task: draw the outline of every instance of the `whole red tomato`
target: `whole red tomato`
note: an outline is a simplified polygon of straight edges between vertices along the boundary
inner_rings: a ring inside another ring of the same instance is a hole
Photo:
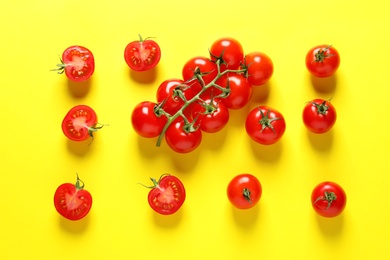
[[[77,105],[69,110],[65,116],[62,122],[62,130],[66,137],[67,137],[71,140],[76,141],[83,141],[91,137],[93,138],[93,133],[102,128],[104,125],[98,125],[97,120],[97,116],[95,112],[91,107],[84,105]]]
[[[256,205],[259,201],[261,197],[262,193],[262,187],[258,179],[254,176],[250,174],[244,173],[246,174],[241,174],[236,176],[232,179],[228,185],[227,190],[227,195],[229,200],[233,206],[239,209],[247,209],[251,208]]]
[[[306,66],[309,71],[313,76],[318,77],[328,77],[334,74],[337,70],[339,66],[340,62],[340,57],[338,52],[332,45],[326,45],[322,44],[324,45],[319,45],[314,47],[309,50],[306,56],[305,60]]]
[[[263,85],[267,83],[270,79],[273,74],[274,69],[272,61],[269,56],[264,53],[260,52],[252,52],[245,55],[242,67],[247,69],[246,75],[248,80],[250,84],[255,85]]]
[[[238,69],[244,57],[242,45],[236,39],[229,37],[224,37],[215,41],[212,45],[210,49],[210,56],[211,60],[215,61],[219,59],[221,63],[220,62],[220,66],[221,72],[227,69],[235,70]]]
[[[342,213],[346,205],[347,198],[345,192],[341,186],[333,182],[326,181],[328,182],[323,182],[317,185],[313,190],[311,195],[311,199],[312,205],[315,211],[320,215],[324,217],[335,217]]]
[[[231,89],[229,95],[225,98],[221,98],[222,102],[230,109],[240,109],[247,105],[250,100],[252,96],[252,87],[248,80],[246,79],[244,75],[235,73],[229,73],[228,77],[222,77],[217,80],[217,84],[222,87]]]
[[[64,217],[70,220],[79,220],[83,218],[87,215],[91,208],[92,204],[92,196],[88,191],[84,189],[84,183],[77,177],[76,184],[67,183],[61,184],[56,190],[54,196],[54,205],[58,213]]]
[[[256,142],[264,145],[268,145],[273,144],[280,140],[283,135],[285,131],[286,126],[284,118],[282,114],[276,110],[272,108],[265,106],[259,106],[251,111],[247,116],[245,125],[247,134]]]
[[[192,151],[196,149],[200,145],[202,138],[202,133],[200,129],[196,128],[192,125],[187,125],[181,117],[172,122],[165,133],[165,139],[169,147],[174,151],[180,153],[187,153]]]
[[[194,93],[199,93],[203,88],[202,84],[206,85],[215,79],[218,73],[217,65],[212,61],[208,58],[201,56],[197,56],[188,60],[184,65],[182,71],[183,80],[193,89]],[[201,84],[200,79],[202,82]]]
[[[159,63],[161,56],[161,50],[159,46],[155,41],[148,38],[144,39],[140,36],[140,40],[130,42],[126,47],[124,53],[124,57],[127,64],[132,70],[137,71],[144,71],[149,70],[155,67]]]
[[[158,181],[152,177],[153,186],[147,187],[151,189],[148,195],[148,202],[151,208],[156,212],[163,215],[170,215],[176,212],[180,209],[184,202],[186,198],[186,192],[184,186],[180,180],[176,177],[168,174],[163,174]]]
[[[160,135],[167,121],[167,117],[164,115],[159,115],[158,112],[159,107],[155,102],[145,101],[140,103],[134,108],[131,116],[131,120],[133,128],[137,134],[143,137],[150,138],[156,137]]]
[[[303,121],[308,130],[314,133],[319,134],[326,133],[332,128],[335,123],[337,118],[337,114],[335,109],[333,105],[328,101],[321,99],[314,99],[306,104],[304,108],[302,118],[303,116]]]
[[[84,81],[91,77],[94,72],[95,64],[93,55],[91,51],[85,47],[76,45],[75,46],[71,46],[64,50],[60,64],[57,64],[58,68],[53,70],[61,74],[64,72],[68,79],[73,81],[78,82]]]
[[[194,120],[196,120],[196,124],[199,125],[200,129],[205,132],[209,133],[213,133],[217,132],[221,130],[225,127],[229,120],[229,110],[223,102],[215,100],[209,97],[198,102],[194,104],[191,117]]]

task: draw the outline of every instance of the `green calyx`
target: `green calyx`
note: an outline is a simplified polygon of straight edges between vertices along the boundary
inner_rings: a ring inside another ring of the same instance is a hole
[[[263,128],[259,131],[261,132],[265,130],[266,128],[270,128],[274,133],[276,136],[276,132],[272,124],[272,122],[277,121],[275,120],[279,120],[282,118],[271,118],[269,117],[270,113],[270,110],[268,109],[266,114],[259,108],[258,108],[261,114],[261,120],[260,118],[259,123],[262,127]]]
[[[332,54],[326,54],[326,53],[329,49],[332,46],[330,45],[325,48],[321,49],[317,52],[315,53],[315,57],[314,62],[324,62],[325,59],[330,57],[334,55]]]
[[[249,202],[251,204],[252,204],[251,195],[251,193],[249,189],[248,188],[244,188],[242,192],[242,196],[243,195],[245,200]]]
[[[326,209],[327,211],[330,207],[333,201],[334,201],[338,198],[337,197],[334,192],[330,192],[326,191],[324,192],[324,196],[321,196],[316,199],[315,202],[316,204],[319,201],[327,201],[327,205]]]

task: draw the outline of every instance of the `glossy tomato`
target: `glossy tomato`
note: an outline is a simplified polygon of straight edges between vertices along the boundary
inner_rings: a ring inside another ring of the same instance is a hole
[[[319,134],[326,133],[332,128],[335,123],[337,118],[337,114],[335,109],[333,105],[328,101],[321,99],[314,99],[306,104],[304,108],[302,118],[303,116],[303,121],[308,130],[314,133]]]
[[[180,153],[187,153],[192,151],[196,149],[200,145],[202,138],[202,133],[200,129],[196,128],[192,125],[186,125],[183,119],[179,117],[170,125],[165,133],[165,139],[169,147],[174,151]]]
[[[124,57],[127,64],[132,70],[137,71],[144,71],[149,70],[155,67],[159,63],[161,56],[161,50],[159,46],[155,41],[148,38],[143,40],[141,36],[139,40],[130,42],[126,47],[124,53]]]
[[[192,58],[187,61],[183,67],[182,72],[183,80],[193,89],[194,93],[198,93],[202,90],[203,86],[208,84],[215,79],[218,73],[217,65],[208,58],[202,56],[198,56]]]
[[[229,111],[225,104],[219,100],[219,101],[215,100],[211,98],[207,98],[194,104],[192,111],[192,119],[196,121],[196,125],[199,125],[200,129],[205,132],[209,133],[213,133],[217,132],[221,130],[225,127],[229,120]]]
[[[337,70],[339,66],[340,62],[340,57],[338,52],[333,46],[329,45],[323,45],[325,44],[316,46],[309,50],[306,56],[305,60],[306,66],[309,71],[313,76],[318,77],[328,77],[333,75]]]
[[[252,96],[252,87],[248,80],[246,79],[244,75],[235,73],[231,73],[226,77],[222,77],[217,80],[217,84],[222,87],[231,89],[229,95],[225,98],[221,99],[224,104],[230,109],[240,109],[244,107],[250,100]]]
[[[66,49],[65,50],[62,55],[61,63],[57,64],[58,68],[54,70],[61,74],[65,71],[65,75],[72,81],[79,82],[84,81],[91,77],[94,71],[95,66],[94,57],[91,51],[85,47],[76,45],[75,46],[71,46]]]
[[[184,186],[180,180],[176,177],[171,175],[163,174],[158,181],[152,177],[153,186],[146,188],[151,188],[151,189],[148,195],[148,202],[151,208],[156,212],[163,215],[168,215],[172,214],[176,212],[180,209],[184,202],[186,198],[186,192]]]
[[[256,142],[264,145],[268,145],[273,144],[280,140],[283,135],[285,131],[286,126],[284,118],[282,114],[276,110],[272,108],[265,106],[259,106],[251,111],[247,116],[245,125],[247,134]]]
[[[92,204],[92,196],[88,191],[84,189],[84,183],[77,177],[76,184],[66,183],[59,186],[56,190],[54,196],[54,204],[56,209],[59,214],[66,218],[70,220],[79,220],[83,218],[87,215],[91,208]]]
[[[264,53],[260,52],[252,52],[245,55],[242,67],[247,69],[246,74],[248,81],[253,85],[264,85],[269,81],[273,74],[274,69],[272,61],[269,56]]]
[[[167,117],[163,114],[159,114],[159,105],[153,102],[145,101],[140,103],[134,108],[131,116],[131,120],[133,128],[137,134],[143,137],[150,138],[159,136],[163,129],[167,121]]]
[[[228,198],[232,205],[239,209],[247,209],[251,208],[256,205],[259,201],[261,197],[262,193],[262,188],[261,184],[258,179],[254,176],[250,174],[244,173],[246,174],[241,174],[236,176],[232,179],[228,185],[227,190],[227,194]]]
[[[236,70],[238,69],[243,59],[244,55],[242,46],[239,41],[233,38],[229,37],[224,37],[217,40],[211,45],[210,52],[210,56],[211,60],[215,61],[220,60],[220,66],[221,72],[227,69]]]
[[[346,205],[347,198],[345,192],[341,186],[336,183],[327,181],[319,184],[314,188],[311,195],[311,199],[312,205],[315,211],[320,215],[324,217],[335,217],[342,213]]]
[[[66,137],[67,137],[71,140],[76,141],[83,141],[91,137],[93,138],[93,133],[103,127],[103,125],[98,125],[97,120],[97,116],[95,112],[91,107],[84,105],[77,105],[69,110],[62,122],[62,130]]]

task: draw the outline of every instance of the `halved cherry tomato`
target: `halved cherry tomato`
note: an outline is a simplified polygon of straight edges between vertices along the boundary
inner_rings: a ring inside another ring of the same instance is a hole
[[[84,105],[77,105],[69,110],[62,122],[62,130],[66,137],[67,137],[71,140],[76,141],[83,141],[91,137],[93,138],[93,133],[102,128],[104,125],[98,125],[97,120],[97,116],[95,112],[91,107]]]
[[[91,208],[92,204],[92,196],[88,191],[84,189],[84,183],[77,177],[76,184],[69,183],[65,183],[59,186],[56,190],[54,196],[54,204],[56,209],[59,214],[66,218],[70,220],[79,220],[83,218],[87,215]]]
[[[314,47],[309,50],[306,56],[305,60],[306,66],[309,71],[313,76],[318,77],[328,77],[334,74],[337,70],[339,66],[340,62],[340,56],[337,50],[333,46],[324,44],[320,45]]]
[[[176,177],[168,174],[163,174],[158,181],[154,178],[150,178],[154,186],[146,187],[151,189],[148,195],[148,202],[151,208],[156,212],[163,215],[169,215],[173,214],[179,210],[183,204],[186,198],[186,192],[184,186],[180,180]]]
[[[140,36],[140,40],[130,42],[126,47],[124,53],[124,57],[127,64],[132,70],[137,71],[145,71],[153,68],[159,63],[161,56],[161,51],[159,45],[154,40],[148,39],[144,39]]]
[[[328,181],[327,182],[323,182],[319,184],[314,188],[312,192],[311,199],[312,205],[315,211],[320,215],[324,217],[335,217],[341,214],[345,208],[347,199],[346,194],[342,187],[336,183]]]
[[[84,81],[91,77],[94,71],[95,66],[94,57],[91,51],[85,47],[76,45],[75,46],[71,46],[66,49],[65,50],[62,55],[61,63],[56,65],[59,67],[53,71],[58,71],[59,74],[65,73],[68,78],[73,81],[78,82]]]
[[[246,174],[241,174],[236,176],[232,179],[228,185],[227,190],[227,195],[229,200],[235,208],[243,209],[247,209],[251,208],[257,204],[261,197],[262,193],[262,187],[258,179],[254,176],[250,174],[244,173]]]

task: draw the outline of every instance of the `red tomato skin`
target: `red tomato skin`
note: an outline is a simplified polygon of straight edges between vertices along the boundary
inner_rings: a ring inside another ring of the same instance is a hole
[[[65,66],[64,70],[67,77],[71,80],[77,82],[81,82],[86,80],[91,77],[94,72],[95,66],[94,56],[90,50],[85,47],[77,45],[73,45],[65,49],[62,55],[62,61]]]
[[[273,63],[271,59],[267,54],[260,52],[252,52],[245,55],[243,63],[246,68],[247,66],[247,71],[246,73],[249,83],[255,86],[263,85],[267,83],[273,75],[274,69]]]
[[[227,69],[233,70],[237,70],[241,64],[244,56],[243,48],[239,41],[233,38],[229,37],[224,37],[217,40],[211,45],[210,52],[210,56],[211,60],[216,61],[220,56],[226,64],[223,63],[219,65],[222,72]]]
[[[314,209],[318,214],[324,217],[330,218],[335,217],[341,214],[344,210],[346,205],[347,199],[346,193],[341,186],[333,182],[328,181],[318,184],[313,190],[311,196],[311,202]],[[324,197],[325,192],[333,192],[337,198],[333,200],[328,209],[328,200],[318,199]]]
[[[322,134],[328,132],[333,127],[335,123],[337,118],[337,114],[335,109],[333,105],[328,101],[321,99],[314,99],[306,104],[303,110],[302,116],[304,124],[309,131],[318,134]],[[328,108],[324,114],[320,113],[317,106],[323,104]]]
[[[148,195],[148,202],[151,208],[156,212],[163,215],[170,215],[176,213],[181,207],[185,201],[186,197],[186,192],[185,188],[183,184],[177,177],[170,175],[164,175],[158,183],[157,187],[151,189]]]
[[[165,133],[165,139],[169,147],[174,151],[178,153],[187,153],[191,152],[197,148],[200,144],[202,139],[202,133],[200,129],[198,129],[192,132],[187,133],[184,129],[184,120],[180,118],[172,122]]]
[[[148,138],[153,138],[159,136],[163,129],[167,121],[167,117],[165,115],[157,116],[154,110],[157,105],[155,102],[145,101],[138,104],[133,110],[131,117],[131,121],[133,128],[137,134],[143,137]]]
[[[250,111],[247,117],[245,126],[247,134],[249,135],[251,139],[258,143],[265,145],[270,145],[275,143],[279,141],[282,137],[284,133],[286,128],[286,124],[283,115],[275,109],[265,106],[260,106]],[[261,120],[267,117],[273,121],[269,124],[275,129],[273,131],[271,127],[265,127],[263,130],[263,125],[261,124]],[[262,111],[263,115],[259,112]]]
[[[206,98],[202,100],[207,104],[213,104],[215,110],[210,113],[206,113],[206,108],[199,103],[195,103],[192,110],[191,118],[197,121],[201,130],[208,133],[215,133],[223,129],[227,124],[229,120],[229,110],[223,102],[214,100],[210,98]]]
[[[202,78],[205,84],[206,85],[215,79],[218,73],[217,65],[208,58],[203,56],[197,56],[188,60],[184,65],[182,71],[182,76],[184,81],[188,84],[195,94],[199,93],[202,89],[202,86],[197,79],[193,79],[195,70],[196,71],[197,67],[203,75],[204,74]]]
[[[91,208],[92,204],[92,198],[91,194],[87,191],[83,189],[78,190],[74,184],[68,183],[64,183],[58,187],[55,193],[54,198],[54,204],[56,209],[59,214],[68,219],[74,221],[79,220],[85,217],[89,212]]]
[[[229,183],[227,189],[227,195],[229,200],[233,206],[239,209],[249,209],[255,206],[259,201],[261,197],[262,193],[262,187],[260,181],[254,176],[245,172],[244,174],[240,174],[234,177]],[[243,194],[244,189],[248,189],[250,192],[250,200],[247,199]]]
[[[306,67],[313,76],[321,78],[332,76],[337,70],[340,64],[340,56],[337,50],[333,47],[329,45],[322,44],[314,47],[308,51],[305,60]],[[324,56],[318,60],[318,53],[322,51]]]
[[[143,40],[141,37],[140,40],[130,42],[125,48],[124,55],[125,61],[130,68],[135,71],[146,71],[151,69],[155,67],[159,62],[161,58],[161,51],[160,47],[157,42],[149,39]]]
[[[249,82],[244,75],[240,74],[233,73],[228,75],[228,77],[222,77],[217,80],[217,84],[225,89],[229,84],[230,90],[229,95],[225,98],[221,98],[222,102],[230,109],[236,110],[242,108],[247,105],[250,100],[252,96],[252,86]]]
[[[62,122],[62,130],[65,136],[71,140],[79,142],[86,140],[90,137],[89,129],[87,128],[94,127],[97,123],[98,118],[94,110],[90,107],[85,105],[77,105],[69,110]]]

